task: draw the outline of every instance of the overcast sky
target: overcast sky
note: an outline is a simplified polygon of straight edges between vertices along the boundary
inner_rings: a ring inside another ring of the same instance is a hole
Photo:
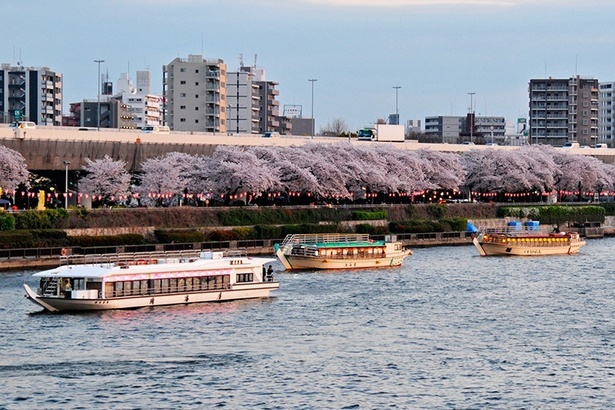
[[[503,116],[513,123],[518,116],[528,116],[528,83],[531,78],[583,76],[596,78],[600,81],[615,81],[615,0],[201,0],[58,0],[54,1],[29,0],[22,2],[2,2],[0,62],[50,68],[64,75],[65,112],[70,102],[97,98],[97,65],[93,60],[102,59],[101,70],[115,84],[121,73],[128,71],[134,80],[136,70],[152,70],[154,93],[161,93],[162,66],[179,57],[185,58],[190,54],[202,54],[207,58],[222,58],[231,72],[237,70],[241,54],[245,65],[256,65],[266,70],[267,80],[278,82],[280,105],[302,105],[305,118],[311,116],[311,78],[315,80],[314,114],[318,129],[337,117],[344,119],[352,129],[357,129],[395,112],[395,86],[399,86],[398,103],[401,122],[436,115],[465,115],[469,108],[471,91],[477,115]]]

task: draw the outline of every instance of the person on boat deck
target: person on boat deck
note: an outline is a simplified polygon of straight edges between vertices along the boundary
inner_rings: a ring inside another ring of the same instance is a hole
[[[267,277],[268,281],[271,281],[273,278],[273,270],[272,265],[269,265],[267,272]]]
[[[68,292],[72,290],[71,284],[69,279],[67,279],[65,280],[65,284],[64,288],[66,292],[67,291]]]

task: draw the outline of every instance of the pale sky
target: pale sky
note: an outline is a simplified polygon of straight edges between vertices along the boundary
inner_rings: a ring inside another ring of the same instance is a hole
[[[469,110],[471,93],[477,115],[503,116],[510,122],[528,114],[528,83],[531,78],[583,76],[605,81],[615,81],[615,2],[611,0],[202,0],[57,0],[53,2],[30,0],[23,2],[4,2],[2,6],[3,23],[0,27],[0,62],[44,67],[64,74],[65,112],[70,102],[96,98],[98,65],[92,60],[102,59],[101,70],[115,84],[122,72],[129,72],[133,80],[137,70],[152,70],[153,92],[161,93],[162,66],[179,57],[186,58],[190,53],[223,59],[231,71],[237,70],[241,54],[245,65],[256,65],[266,70],[267,79],[278,83],[280,105],[302,105],[304,117],[311,117],[311,79],[317,79],[314,85],[314,113],[317,129],[340,117],[355,130],[395,112],[395,86],[399,86],[398,103],[401,122],[437,115],[465,115]]]

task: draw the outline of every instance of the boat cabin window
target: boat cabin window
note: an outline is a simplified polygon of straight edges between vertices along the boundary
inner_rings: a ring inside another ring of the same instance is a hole
[[[236,278],[237,283],[248,283],[253,282],[253,273],[245,273],[243,274],[237,274],[236,276],[237,280]]]
[[[127,281],[107,282],[105,286],[105,291],[106,297],[118,297],[140,295],[179,293],[191,291],[196,291],[221,290],[230,288],[230,275],[216,275],[214,276],[156,279]],[[237,274],[237,282],[253,282],[253,273],[247,274]]]

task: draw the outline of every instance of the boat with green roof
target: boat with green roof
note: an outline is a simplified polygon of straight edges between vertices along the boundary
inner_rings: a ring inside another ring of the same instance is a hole
[[[276,255],[287,270],[322,269],[348,269],[390,267],[397,267],[401,265],[406,257],[412,254],[411,250],[406,248],[393,236],[388,236],[383,240],[371,240],[368,234],[289,234],[281,244],[275,244],[274,248]]]

